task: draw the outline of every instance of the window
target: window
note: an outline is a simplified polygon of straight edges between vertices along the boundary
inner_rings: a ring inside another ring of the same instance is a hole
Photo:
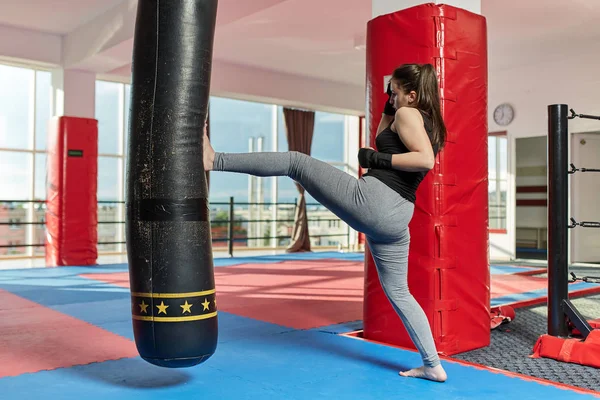
[[[275,109],[274,105],[224,98],[210,97],[210,122],[211,144],[216,151],[224,151],[236,153],[243,152],[273,152],[273,125]],[[257,202],[257,199],[261,199],[265,202],[270,202],[272,197],[271,192],[273,178],[254,178],[248,175],[217,172],[212,172],[210,182],[210,202],[221,202],[228,201],[230,196],[234,196],[237,202]],[[253,187],[251,193],[249,187]]]
[[[0,148],[9,149],[30,150],[33,142],[31,133],[32,123],[32,109],[31,105],[34,99],[35,71],[30,69],[5,65],[0,65]]]
[[[31,160],[32,156],[29,152],[9,151],[0,151],[0,171],[3,171],[0,175],[0,190],[3,200],[22,200],[26,201],[31,199],[31,185],[30,181],[31,175]]]
[[[0,247],[0,254],[43,255],[46,185],[47,143],[49,121],[52,115],[52,73],[45,70],[12,65],[0,65],[0,194]],[[99,121],[98,156],[98,192],[99,242],[108,244],[99,244],[99,252],[125,251],[124,240],[125,217],[124,206],[131,87],[127,84],[97,79],[95,87],[95,118]],[[224,98],[210,97],[212,143],[216,150],[232,152],[265,151],[284,151],[288,150],[282,106]],[[294,202],[298,197],[298,190],[290,178],[260,178],[228,173],[226,179],[222,179],[222,172],[213,172],[210,177],[210,203],[227,202],[232,195],[236,203],[255,202]],[[359,123],[358,117],[316,111],[313,141],[311,152],[313,156],[344,171],[348,171],[348,127]],[[269,205],[250,207],[246,204],[236,208],[236,219],[246,220],[239,224],[248,234],[262,239],[255,239],[255,245],[265,246],[275,244],[286,245],[286,239],[269,241],[264,239],[265,234],[288,236],[293,223],[260,222],[252,226],[247,220],[294,219],[295,205],[273,207]],[[347,236],[346,224],[321,222],[311,223],[311,233],[322,243],[337,243]],[[331,219],[335,217],[307,195],[309,218]],[[15,245],[24,243],[42,245],[37,247],[19,247]],[[316,235],[337,235],[322,240]],[[356,157],[356,148],[349,156]]]
[[[46,200],[46,167],[47,157],[46,153],[39,153],[35,155],[35,163],[34,167],[35,171],[34,194],[34,200]]]
[[[45,167],[39,171],[41,162],[45,164],[45,144],[48,120],[51,113],[50,106],[50,88],[51,76],[50,72],[21,66],[0,64],[0,172],[0,194],[0,255],[30,255],[43,253],[44,248],[22,247],[17,246],[29,242],[38,226],[28,223],[37,221],[37,205],[31,202],[40,194],[45,192],[45,181],[39,176],[45,173]]]
[[[327,162],[340,163],[344,163],[345,159],[345,116],[341,114],[336,114],[321,112],[315,112],[315,122],[311,153],[314,157]]]
[[[311,151],[311,156],[334,165],[343,170],[349,170],[346,168],[346,122],[347,116],[340,114],[335,114],[323,112],[315,112],[315,119]],[[298,198],[299,194],[296,186],[293,181],[286,177],[280,177],[278,180],[278,201],[283,202],[293,202]],[[288,151],[288,146],[283,107],[278,107],[278,151]],[[306,198],[307,203],[316,203],[316,200],[307,193]],[[357,116],[355,121],[359,122]]]
[[[258,238],[249,240],[245,243],[240,241],[236,245],[253,247],[269,245],[269,241],[264,238],[266,234],[274,230],[275,226],[265,220],[274,219],[276,214],[273,207],[267,204],[276,201],[272,194],[273,184],[276,178],[272,177],[258,177],[242,174],[215,171],[210,173],[209,199],[211,203],[212,219],[229,209],[227,203],[230,197],[234,197],[234,202],[239,204],[234,206],[235,219],[244,220],[237,234],[240,238]],[[275,136],[273,135],[276,109],[275,105],[262,103],[216,97],[210,97],[210,126],[211,144],[216,151],[221,151],[237,153],[244,152],[275,152],[274,144]],[[226,245],[226,242],[218,242],[217,245]]]
[[[98,185],[97,189],[98,205],[98,252],[122,252],[126,249],[124,243],[125,231],[125,220],[124,207],[126,168],[126,144],[128,140],[129,128],[129,109],[131,89],[131,85],[117,82],[97,80],[95,90],[95,117],[98,121]]]
[[[36,71],[36,81],[35,100],[36,104],[35,111],[35,150],[45,151],[47,147],[46,143],[48,127],[52,112],[51,111],[51,98],[52,94],[51,90],[51,73],[46,71]]]
[[[356,157],[357,149],[348,150],[349,125],[356,124],[355,130],[358,134],[359,117],[316,111],[311,151],[311,156],[328,163],[344,172],[350,172],[348,161],[349,157]],[[320,223],[309,224],[311,239],[314,245],[337,243],[345,243],[347,239],[348,226],[343,223],[324,222],[323,228]],[[286,177],[278,177],[278,202],[294,202],[299,197],[299,193],[294,182]],[[309,194],[305,192],[308,219],[337,219],[335,215],[321,205]],[[278,151],[288,151],[288,145],[283,111],[283,107],[278,107]],[[288,218],[294,220],[294,206],[286,208]],[[328,240],[327,235],[333,235]],[[288,224],[293,227],[293,222]]]
[[[101,81],[96,81],[95,104],[95,116],[98,121],[98,153],[115,155],[119,154],[121,139],[121,131],[120,126],[123,122],[120,118],[121,110],[124,106],[121,103],[121,93],[124,89],[121,83]]]
[[[489,228],[491,233],[506,233],[507,194],[508,182],[508,167],[507,140],[506,132],[498,132],[496,133],[490,133],[488,140],[488,170],[489,182],[488,186],[489,204]]]

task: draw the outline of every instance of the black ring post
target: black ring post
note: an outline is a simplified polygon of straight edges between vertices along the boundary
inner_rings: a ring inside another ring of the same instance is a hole
[[[588,322],[579,312],[569,299],[568,286],[569,282],[568,259],[568,198],[569,189],[568,184],[568,108],[566,104],[548,105],[548,303],[548,334],[557,337],[568,337],[570,333],[568,322],[572,322],[585,339],[592,329]]]
[[[548,105],[548,228],[548,333],[553,336],[564,337],[568,336],[567,322],[562,307],[563,301],[568,299],[568,265],[567,254],[568,232],[568,120],[568,107],[564,104]]]

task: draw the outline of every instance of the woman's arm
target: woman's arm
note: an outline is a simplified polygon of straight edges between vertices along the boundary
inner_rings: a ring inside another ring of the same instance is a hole
[[[391,116],[383,113],[379,124],[377,130],[376,137],[380,133],[391,124],[394,119],[394,116]]]
[[[393,154],[391,162],[392,169],[407,171],[428,171],[434,167],[435,159],[431,143],[424,126],[422,117],[417,109],[406,107],[401,107],[396,112],[393,125],[401,140],[408,149],[409,153],[397,154]]]

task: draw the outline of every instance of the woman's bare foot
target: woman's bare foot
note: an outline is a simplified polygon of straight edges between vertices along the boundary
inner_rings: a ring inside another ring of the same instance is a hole
[[[213,165],[215,154],[215,152],[210,143],[210,141],[207,135],[206,127],[204,128],[203,145],[204,150],[203,153],[203,162],[205,171],[209,171],[213,169]]]
[[[436,367],[431,368],[422,366],[418,368],[412,369],[408,371],[400,372],[399,375],[406,377],[412,377],[425,379],[437,382],[445,382],[447,378],[447,374],[441,365],[437,365]]]

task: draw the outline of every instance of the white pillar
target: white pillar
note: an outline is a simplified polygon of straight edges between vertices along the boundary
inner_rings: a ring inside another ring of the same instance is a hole
[[[346,134],[345,147],[345,154],[344,161],[348,166],[350,170],[347,172],[354,176],[358,177],[360,166],[358,162],[357,153],[360,148],[359,134],[360,126],[360,118],[355,116],[345,116],[345,130]],[[353,250],[358,238],[358,232],[353,229],[349,226],[347,226],[347,230],[350,234],[348,238],[347,247],[349,251]]]
[[[459,0],[437,1],[402,0],[372,0],[372,17],[374,18],[378,16],[395,12],[400,10],[427,3],[444,4],[463,9],[477,14],[481,14],[481,0]]]
[[[256,182],[256,201],[261,204],[257,205],[257,220],[263,221],[263,218],[264,202],[264,198],[263,177],[257,177]],[[256,225],[256,232],[255,230],[256,237],[263,237],[263,222],[257,222]],[[262,152],[264,151],[263,147],[264,137],[260,135],[257,139],[257,152]],[[256,241],[256,247],[263,247],[264,245],[262,238]]]
[[[75,70],[53,69],[51,83],[52,87],[52,116],[67,116],[89,118],[95,118],[95,89],[96,75],[92,72]]]
[[[276,249],[278,242],[276,238],[278,235],[278,224],[277,220],[278,216],[278,205],[276,204],[278,201],[278,182],[277,177],[271,177],[271,192],[272,214],[272,219],[270,233],[271,231],[271,245],[273,249]],[[278,105],[272,105],[271,136],[272,146],[271,151],[276,152],[278,151]]]
[[[252,175],[248,175],[248,221],[253,221],[255,217],[254,203],[256,202],[256,181],[257,177]],[[256,222],[248,222],[247,237],[256,237]],[[248,152],[255,152],[255,145],[254,147],[255,138],[251,136],[248,140]],[[247,239],[247,248],[255,247],[256,240],[252,239]]]

